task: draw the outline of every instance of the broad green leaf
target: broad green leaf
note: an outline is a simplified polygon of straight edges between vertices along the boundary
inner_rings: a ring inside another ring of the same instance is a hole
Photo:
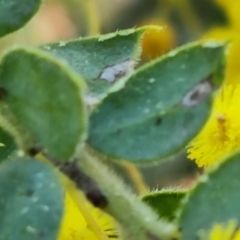
[[[148,27],[118,31],[117,32],[93,37],[81,38],[65,42],[63,41],[42,46],[43,49],[56,56],[64,60],[79,74],[86,80],[90,88],[91,94],[99,96],[105,93],[111,85],[121,77],[132,71],[140,55],[140,40],[143,33],[149,29],[157,28],[153,26]]]
[[[66,160],[70,158],[75,154],[85,135],[86,126],[85,113],[85,109],[81,94],[84,85],[81,79],[73,73],[65,66],[41,51],[25,48],[19,48],[8,53],[3,59],[0,66],[0,87],[6,91],[7,95],[5,100],[12,112],[23,125],[43,147],[47,149],[52,156],[62,160]]]
[[[37,160],[28,158],[16,159],[8,161],[0,165],[0,230],[0,240],[53,240],[57,239],[59,229],[62,216],[64,193],[56,173],[46,164]]]
[[[227,224],[229,220],[235,219],[240,223],[240,204],[239,206],[240,198],[240,153],[232,156],[206,175],[203,175],[197,186],[190,193],[188,197],[184,202],[183,210],[180,215],[179,221],[181,232],[181,239],[188,240],[197,239],[197,235],[200,230],[209,231],[215,223]]]
[[[0,0],[0,37],[13,32],[17,30],[26,24],[33,16],[36,13],[40,6],[42,1],[40,0]]]
[[[14,138],[8,133],[3,129],[0,127],[0,158],[0,162],[4,160],[10,156],[16,148],[16,144]]]
[[[222,65],[225,46],[224,44],[210,42],[202,44],[200,43],[188,45],[182,48],[175,50],[160,58],[141,67],[126,79],[122,80],[127,82],[124,87],[119,91],[113,92],[106,97],[93,112],[90,119],[90,128],[88,143],[97,150],[118,158],[123,158],[135,162],[142,162],[167,157],[180,150],[196,135],[203,125],[208,117],[211,106],[210,96],[215,84],[214,75]]]
[[[151,194],[145,195],[142,199],[143,201],[153,208],[157,214],[161,217],[168,219],[166,220],[171,220],[175,219],[176,215],[176,212],[179,208],[181,201],[185,195],[186,193],[185,191],[167,190],[162,190],[162,191],[150,193]]]

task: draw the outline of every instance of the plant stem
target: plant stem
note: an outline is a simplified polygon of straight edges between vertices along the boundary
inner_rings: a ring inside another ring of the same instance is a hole
[[[95,0],[84,0],[84,2],[86,10],[86,14],[88,17],[87,22],[88,20],[88,34],[89,36],[96,35],[100,33],[100,26],[99,19],[98,15],[97,8]]]
[[[148,187],[146,185],[140,172],[135,165],[127,161],[123,160],[121,163],[121,164],[125,169],[132,180],[135,186],[138,191],[139,194],[143,195],[148,193],[149,191]]]
[[[100,189],[105,196],[107,198],[108,202],[104,209],[104,210],[110,214],[122,225],[123,229],[123,234],[124,240],[168,240],[173,239],[176,233],[175,226],[162,220],[159,220],[156,214],[128,189],[126,187],[121,180],[116,177],[111,171],[109,171],[108,167],[101,162],[96,158],[90,155],[84,150],[81,158],[78,162],[78,164],[83,171],[90,177],[95,180],[98,184]]]

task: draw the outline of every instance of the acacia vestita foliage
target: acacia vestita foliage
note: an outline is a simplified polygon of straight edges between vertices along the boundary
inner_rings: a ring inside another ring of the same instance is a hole
[[[189,240],[198,239],[201,231],[208,233],[215,223],[226,223],[230,220],[235,219],[240,221],[239,194],[240,180],[231,176],[240,176],[240,155],[237,153],[202,176],[193,190],[181,192],[172,190],[157,192],[144,196],[142,200],[129,192],[121,182],[98,157],[104,155],[107,160],[119,162],[124,159],[134,164],[150,163],[164,160],[182,150],[196,136],[207,120],[212,107],[212,100],[215,93],[222,85],[227,44],[222,42],[194,42],[178,48],[148,63],[138,64],[141,53],[141,41],[147,31],[151,30],[162,31],[155,26],[146,26],[92,37],[85,37],[73,40],[50,43],[34,48],[23,46],[15,46],[7,49],[0,62],[0,240],[57,240],[64,214],[65,191],[71,191],[72,196],[79,196],[77,204],[81,205],[79,190],[83,192],[91,203],[109,214],[119,222],[120,228],[115,237],[125,240],[157,240],[178,239]],[[24,26],[34,15],[43,3],[39,0],[0,0],[0,38]]]

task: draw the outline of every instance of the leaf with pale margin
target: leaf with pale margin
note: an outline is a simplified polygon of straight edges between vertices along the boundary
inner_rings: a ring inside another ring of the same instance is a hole
[[[74,156],[80,145],[85,137],[86,127],[86,115],[85,108],[82,97],[82,90],[85,86],[82,80],[65,66],[47,54],[42,51],[26,48],[20,48],[9,52],[2,60],[0,67],[0,87],[6,91],[7,95],[5,100],[9,108],[16,117],[22,124],[45,149],[54,157],[65,161]]]
[[[40,0],[0,0],[0,37],[4,36],[17,30],[24,26],[34,15],[36,13],[40,6],[42,1]]]
[[[0,165],[0,194],[1,198],[0,205],[0,240],[52,240],[57,238],[63,212],[64,202],[64,192],[57,175],[52,168],[44,163],[30,158],[9,160]]]
[[[152,29],[159,29],[160,32],[163,29],[152,26],[146,26],[146,27],[124,30],[113,33],[91,37],[84,38],[68,41],[62,41],[45,45],[40,48],[64,60],[81,76],[87,81],[90,89],[90,94],[89,101],[91,101],[90,97],[92,97],[92,101],[94,101],[94,97],[104,95],[113,84],[120,78],[133,71],[135,65],[141,55],[140,42],[141,38],[145,31]]]
[[[101,152],[120,159],[122,158],[134,162],[143,162],[167,157],[182,149],[199,131],[205,122],[209,114],[211,106],[211,92],[215,89],[214,76],[222,66],[224,58],[225,44],[209,42],[204,44],[198,43],[187,45],[141,67],[126,79],[122,80],[127,82],[124,87],[119,91],[109,94],[99,105],[93,112],[90,118],[90,123],[88,143],[94,148]]]

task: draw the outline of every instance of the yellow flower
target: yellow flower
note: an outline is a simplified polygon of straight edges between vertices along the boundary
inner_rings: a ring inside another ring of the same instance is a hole
[[[230,41],[231,43],[228,51],[226,72],[225,73],[225,85],[221,91],[216,96],[212,112],[206,124],[194,140],[188,145],[188,157],[193,160],[201,167],[207,167],[213,164],[223,157],[231,153],[235,150],[240,147],[240,123],[239,119],[240,99],[238,96],[240,92],[240,87],[238,86],[240,82],[240,63],[239,59],[240,51],[240,16],[238,10],[240,6],[240,0],[235,0],[231,1],[225,0],[214,0],[222,7],[223,7],[230,21],[229,26],[220,28],[215,28],[208,32],[204,37],[204,39],[213,39]]]
[[[211,39],[225,41],[230,41],[227,58],[226,71],[225,73],[226,77],[225,79],[226,83],[230,84],[234,84],[239,82],[240,76],[240,64],[239,60],[240,50],[240,31],[236,31],[236,29],[230,28],[217,28],[213,29],[204,36],[204,40]]]
[[[59,235],[58,240],[100,240],[102,239],[89,228],[87,221],[84,216],[80,211],[71,196],[66,192],[65,205],[65,214],[63,218]],[[114,236],[116,236],[114,239],[118,239],[117,237],[115,224],[112,218],[98,209],[93,207],[89,203],[87,207],[90,209],[90,213],[105,235],[106,239],[110,239]]]
[[[166,53],[172,49],[173,49],[176,44],[175,42],[176,36],[175,38],[175,33],[173,29],[169,24],[167,25],[162,21],[157,19],[153,19],[155,20],[144,22],[144,26],[150,23],[160,27],[158,28],[153,29],[146,31],[147,32],[143,35],[142,44],[142,54],[141,58],[145,61],[149,61],[154,59]]]
[[[231,42],[230,47],[228,53],[227,61],[226,78],[226,82],[230,84],[234,84],[238,82],[239,82],[240,76],[240,63],[239,59],[240,51],[240,17],[239,13],[240,5],[240,1],[238,0],[215,0],[215,2],[221,6],[224,10],[229,20],[229,25],[225,27],[214,28],[205,34],[204,39],[213,39],[230,41]]]
[[[239,115],[240,107],[240,85],[234,87],[230,85],[225,85],[221,91],[216,94],[214,103],[212,111],[209,118],[207,122],[203,128],[197,136],[190,143],[187,147],[188,149],[188,156],[191,160],[195,160],[199,167],[207,167],[213,164],[219,160],[223,157],[231,153],[235,150],[240,147],[240,113]]]
[[[214,225],[209,234],[208,237],[204,237],[200,239],[204,240],[240,240],[240,230],[237,230],[236,232],[236,222],[234,221],[229,221],[227,225],[217,224]]]
[[[239,18],[240,1],[238,0],[230,0],[232,1],[226,0],[215,0],[216,4],[217,3],[223,8],[227,15],[231,25],[238,30],[240,29],[240,16]]]

